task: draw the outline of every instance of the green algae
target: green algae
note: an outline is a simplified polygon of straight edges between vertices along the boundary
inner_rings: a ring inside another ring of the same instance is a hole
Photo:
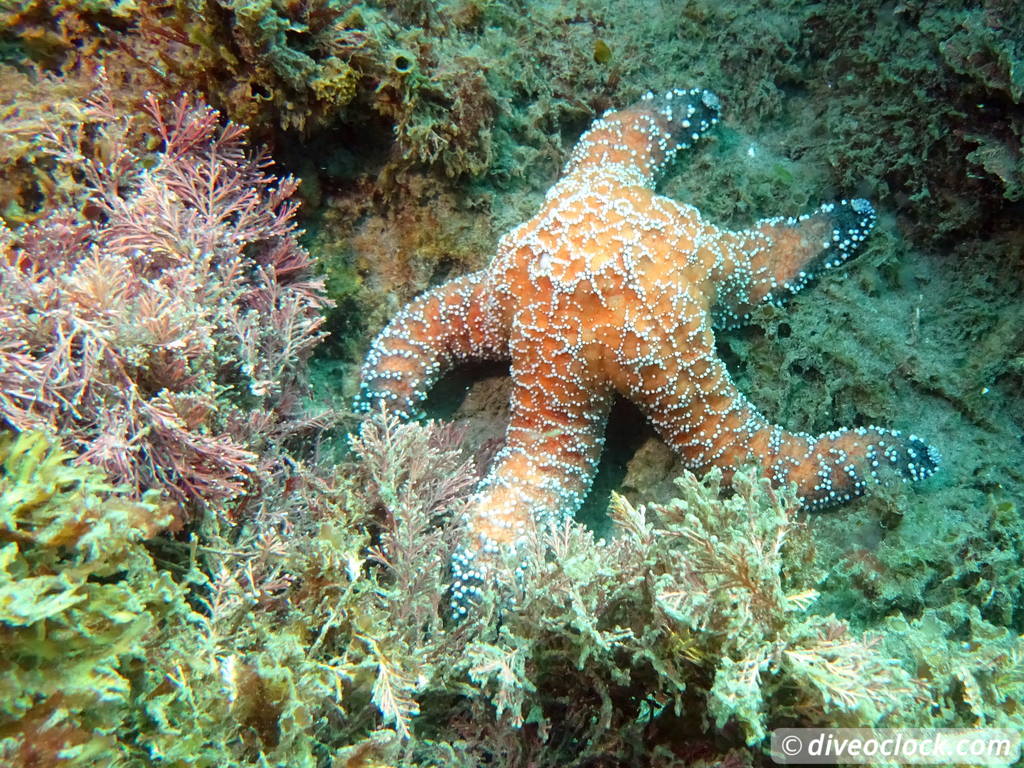
[[[144,656],[144,643],[173,612],[181,591],[169,576],[156,568],[141,543],[172,521],[171,509],[152,494],[136,501],[123,489],[113,488],[98,469],[70,465],[71,454],[61,449],[53,438],[41,433],[0,434],[0,701],[0,756],[17,764],[117,765],[125,752],[110,734],[128,722],[133,699],[130,665]]]
[[[827,609],[831,552],[822,549],[819,527],[800,521],[790,496],[772,491],[748,469],[736,476],[735,494],[723,502],[719,476],[680,479],[670,503],[636,507],[620,496],[614,501],[615,542],[605,542],[578,523],[540,535],[501,568],[500,592],[490,595],[467,622],[452,625],[444,620],[445,563],[460,536],[458,511],[476,477],[451,428],[377,418],[353,438],[355,461],[313,485],[289,541],[259,543],[258,529],[238,536],[212,517],[197,529],[192,543],[154,558],[140,538],[164,522],[157,505],[118,500],[95,470],[73,467],[49,437],[29,435],[6,441],[0,493],[9,531],[48,530],[30,545],[9,542],[2,551],[6,572],[23,551],[28,567],[53,571],[44,591],[19,572],[17,602],[4,601],[5,659],[17,688],[0,723],[4,758],[48,755],[59,765],[311,766],[328,764],[479,765],[497,759],[513,743],[534,766],[565,765],[603,754],[644,761],[690,744],[705,750],[746,750],[755,759],[766,731],[782,723],[830,725],[1021,725],[1024,653],[1019,637],[962,603],[927,610],[917,619],[896,614],[859,630]],[[69,539],[66,526],[104,542],[95,552]],[[997,504],[991,513],[1004,524],[1016,527],[1015,509]],[[659,746],[642,748],[653,722],[663,732]],[[80,526],[82,503],[99,511]]]

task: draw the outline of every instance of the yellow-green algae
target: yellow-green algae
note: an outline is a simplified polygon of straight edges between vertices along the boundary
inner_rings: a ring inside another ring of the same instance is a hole
[[[130,667],[146,659],[145,646],[181,606],[181,590],[167,573],[158,569],[141,543],[171,521],[171,509],[152,493],[137,501],[113,486],[95,467],[71,464],[72,455],[44,433],[0,434],[0,702],[0,756],[29,765],[49,765],[52,759],[80,765],[114,765],[122,751],[114,732],[126,726],[134,703]]]
[[[454,626],[445,622],[446,561],[459,535],[458,512],[476,478],[451,429],[378,417],[353,438],[354,462],[308,486],[287,542],[250,526],[232,531],[210,518],[177,550],[165,539],[156,560],[143,540],[168,519],[155,498],[139,504],[122,497],[92,469],[74,466],[48,436],[29,434],[3,439],[3,648],[5,692],[0,755],[18,764],[143,766],[571,765],[613,754],[618,760],[678,765],[677,749],[759,761],[766,730],[783,725],[1024,725],[1024,650],[1019,637],[984,620],[974,608],[952,606],[912,619],[894,618],[866,632],[814,607],[827,572],[811,526],[796,516],[791,495],[772,491],[749,470],[738,475],[734,494],[723,500],[718,477],[681,479],[673,502],[637,507],[619,496],[613,505],[616,539],[607,543],[576,523],[531,541],[474,618]]]

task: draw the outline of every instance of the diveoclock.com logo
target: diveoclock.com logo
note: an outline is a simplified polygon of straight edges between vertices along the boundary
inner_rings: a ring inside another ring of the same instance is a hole
[[[878,762],[912,764],[941,764],[969,762],[974,765],[1008,766],[1018,762],[1021,754],[1021,737],[1019,732],[1009,729],[956,729],[952,728],[920,729],[788,728],[772,732],[771,755],[774,762],[782,764],[865,764]]]

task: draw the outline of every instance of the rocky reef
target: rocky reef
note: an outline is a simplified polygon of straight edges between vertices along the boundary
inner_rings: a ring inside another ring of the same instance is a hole
[[[765,3],[201,0],[19,0],[0,10],[0,645],[0,763],[16,766],[734,766],[771,764],[767,733],[788,726],[1024,727],[1024,441],[1024,47],[1024,11],[1012,1],[829,4]],[[465,506],[505,434],[509,378],[501,366],[469,368],[443,381],[426,406],[431,420],[404,423],[385,411],[359,423],[349,409],[369,341],[413,295],[488,264],[499,236],[537,210],[579,136],[597,115],[675,86],[710,88],[721,97],[721,124],[667,172],[660,193],[694,205],[713,223],[742,230],[767,211],[799,216],[827,198],[870,198],[879,220],[857,257],[813,281],[783,309],[763,304],[743,327],[718,332],[715,347],[742,392],[790,429],[812,432],[882,423],[931,437],[945,457],[941,471],[921,485],[871,487],[863,498],[828,512],[800,513],[789,490],[772,491],[750,471],[693,477],[627,403],[613,405],[597,481],[576,521],[535,535],[464,621],[449,620],[448,563],[465,535]]]

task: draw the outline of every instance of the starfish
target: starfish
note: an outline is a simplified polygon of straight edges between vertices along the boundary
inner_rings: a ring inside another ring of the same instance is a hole
[[[741,464],[756,460],[774,485],[795,484],[799,500],[807,509],[843,502],[860,494],[887,468],[903,479],[921,480],[937,469],[939,453],[917,437],[873,426],[838,430],[815,436],[773,425],[737,390],[715,349],[713,329],[741,324],[760,302],[777,302],[804,286],[818,271],[842,264],[870,232],[876,218],[871,204],[862,198],[829,203],[800,218],[769,218],[744,231],[726,231],[704,220],[697,209],[654,193],[655,181],[679,150],[690,147],[718,121],[719,103],[714,94],[704,89],[675,90],[656,96],[650,93],[633,106],[597,119],[579,141],[538,215],[502,236],[490,267],[452,280],[417,297],[402,310],[373,342],[364,367],[357,407],[366,412],[380,405],[411,417],[433,383],[454,364],[467,359],[510,360],[513,389],[506,443],[468,505],[469,541],[453,560],[453,607],[458,616],[477,596],[500,552],[517,546],[533,526],[551,526],[577,511],[592,482],[602,448],[605,423],[615,392],[635,402],[667,443],[698,473],[717,465],[728,478]]]

